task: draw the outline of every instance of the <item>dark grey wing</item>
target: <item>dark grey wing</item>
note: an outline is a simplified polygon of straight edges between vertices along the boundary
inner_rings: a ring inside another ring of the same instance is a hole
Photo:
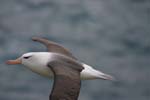
[[[82,70],[83,69],[81,65],[74,63],[76,62],[70,63],[58,61],[53,61],[48,64],[48,67],[50,67],[54,74],[54,82],[52,91],[50,95],[49,100],[77,100],[78,98],[78,97],[80,90],[81,82],[80,77],[80,73]]]
[[[43,44],[47,47],[48,52],[53,52],[62,54],[70,57],[74,59],[76,59],[69,50],[60,45],[56,43],[43,38],[37,37],[33,37],[32,40],[35,41],[39,42]]]

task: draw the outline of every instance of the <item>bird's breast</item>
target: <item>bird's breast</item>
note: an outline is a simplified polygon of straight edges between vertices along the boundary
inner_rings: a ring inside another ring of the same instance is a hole
[[[28,67],[30,70],[36,73],[41,75],[42,76],[48,77],[51,78],[53,77],[53,73],[49,67],[45,66],[35,65],[37,66],[32,66]]]

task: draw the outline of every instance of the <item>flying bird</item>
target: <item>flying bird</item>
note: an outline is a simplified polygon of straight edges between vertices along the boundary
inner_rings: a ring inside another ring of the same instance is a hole
[[[37,37],[33,37],[32,40],[35,41],[39,42],[43,44],[47,47],[47,52],[31,52],[23,54],[22,56],[14,60],[9,60],[5,63],[10,64],[22,64],[28,68],[32,71],[46,77],[50,78],[54,78],[54,83],[51,94],[50,95],[49,100],[77,100],[79,93],[81,84],[81,80],[101,79],[109,80],[113,80],[114,78],[110,75],[109,75],[97,70],[86,64],[81,62],[75,57],[72,54],[69,50],[59,44],[56,43],[48,40],[44,38]]]

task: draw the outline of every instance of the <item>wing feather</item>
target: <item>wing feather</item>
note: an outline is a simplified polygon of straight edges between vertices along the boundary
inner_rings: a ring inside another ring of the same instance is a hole
[[[78,98],[78,97],[80,90],[81,82],[80,77],[80,73],[82,70],[83,69],[81,65],[80,67],[80,64],[75,64],[66,62],[56,61],[52,61],[47,65],[50,67],[54,74],[54,82],[52,91],[49,98],[51,98],[48,100],[77,100]],[[79,65],[78,66],[78,67],[75,66]],[[72,62],[71,60],[70,62]],[[76,63],[75,61],[74,63]]]
[[[48,52],[53,52],[63,54],[63,55],[71,57],[71,58],[76,59],[69,50],[62,46],[54,42],[48,40],[44,38],[37,37],[33,37],[32,40],[35,41],[39,42],[43,44],[47,47]]]

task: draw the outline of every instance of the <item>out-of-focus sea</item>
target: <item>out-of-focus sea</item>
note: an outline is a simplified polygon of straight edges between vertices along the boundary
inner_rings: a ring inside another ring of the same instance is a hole
[[[113,75],[118,80],[114,82],[101,80],[83,81],[82,84],[82,88],[80,93],[79,100],[150,100],[150,0],[0,0],[0,100],[47,100],[50,92],[53,81],[42,77],[30,71],[21,65],[6,65],[5,62],[8,59],[13,59],[27,52],[36,51],[45,51],[45,47],[38,43],[31,41],[31,36],[38,36],[45,37],[51,40],[59,43],[67,48],[69,48],[74,55],[80,60],[106,73]]]

